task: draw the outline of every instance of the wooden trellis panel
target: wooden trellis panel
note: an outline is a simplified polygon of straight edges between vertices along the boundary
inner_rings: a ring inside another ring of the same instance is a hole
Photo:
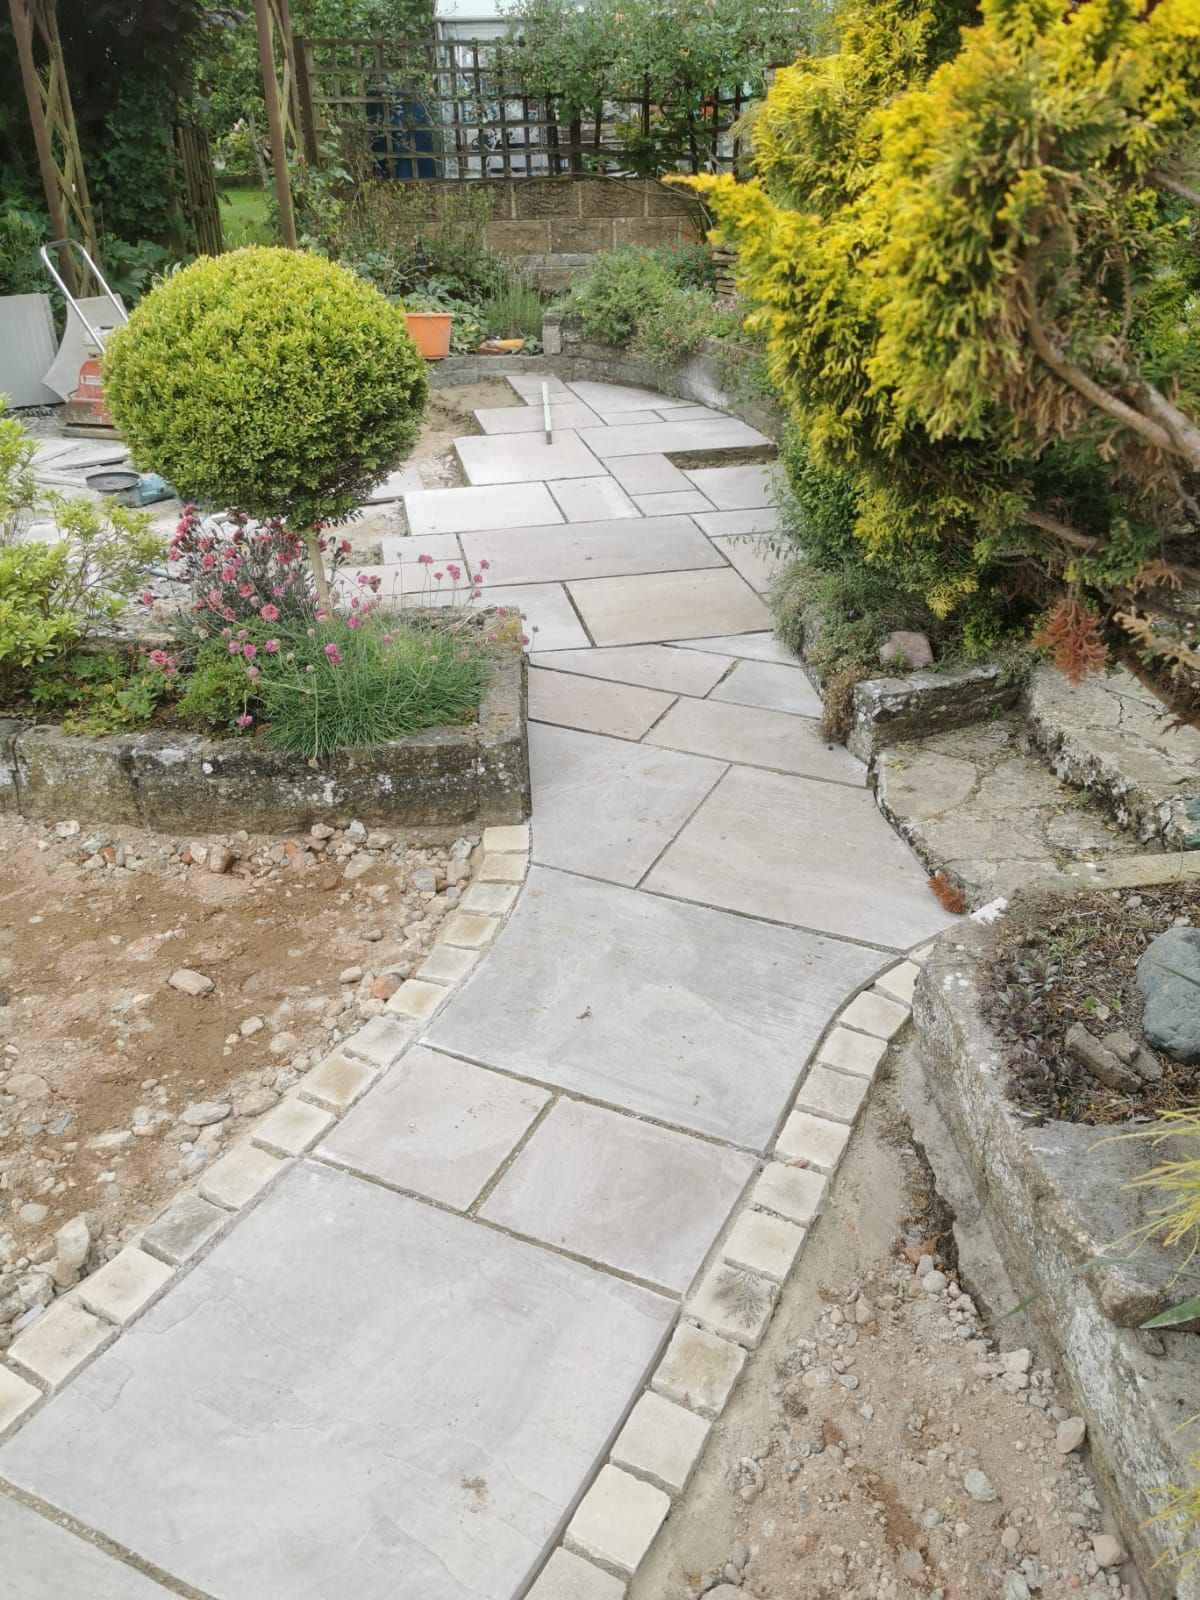
[[[185,199],[188,221],[199,254],[218,255],[225,249],[219,202],[208,138],[204,130],[192,125],[180,124],[175,127],[175,143],[179,168],[184,181]]]
[[[96,261],[99,253],[57,22],[55,0],[10,0],[10,11],[26,99],[52,228],[56,237],[78,239]],[[88,275],[69,252],[60,251],[60,267],[64,280],[77,296],[94,292]]]
[[[307,158],[300,103],[300,88],[288,0],[255,0],[256,26],[282,239],[286,246],[296,249],[297,241],[290,188],[289,151],[300,164]]]

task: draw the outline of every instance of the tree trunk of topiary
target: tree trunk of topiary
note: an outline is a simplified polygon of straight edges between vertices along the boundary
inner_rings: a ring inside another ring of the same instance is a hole
[[[325,610],[330,610],[332,605],[331,595],[324,566],[323,556],[318,535],[314,532],[305,533],[305,541],[316,586],[318,598]]]

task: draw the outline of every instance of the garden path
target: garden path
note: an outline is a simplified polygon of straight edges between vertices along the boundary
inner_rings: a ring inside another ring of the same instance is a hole
[[[511,380],[531,405],[480,414],[483,435],[458,442],[468,486],[405,494],[413,537],[385,548],[384,586],[411,579],[415,557],[491,563],[489,599],[522,607],[531,633],[532,860],[522,889],[491,884],[495,906],[516,899],[505,930],[421,1036],[308,1155],[292,1162],[205,1256],[0,1446],[0,1595],[29,1600],[152,1600],[174,1594],[225,1600],[611,1600],[625,1591],[612,1570],[667,1503],[658,1487],[602,1464],[716,1254],[715,1246],[792,1113],[840,1149],[869,1079],[806,1064],[834,1015],[879,973],[948,924],[917,861],[876,810],[860,763],[818,735],[819,702],[802,669],[773,638],[763,600],[774,520],[770,468],[738,463],[681,472],[668,454],[765,444],[745,423],[643,391],[555,381],[555,442],[540,436],[540,380]],[[708,1422],[666,1399],[662,1368],[642,1418],[651,1450],[697,1452]],[[704,1353],[739,1348],[693,1334],[690,1373],[677,1336],[679,1400],[718,1380]],[[560,1551],[541,1569],[601,1468],[587,1527],[570,1540],[611,1570]],[[786,1244],[789,1224],[752,1218]]]

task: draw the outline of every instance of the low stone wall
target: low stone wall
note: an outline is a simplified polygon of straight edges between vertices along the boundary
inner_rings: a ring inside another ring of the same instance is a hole
[[[1181,1426],[1200,1409],[1200,1390],[1194,1333],[1141,1333],[1138,1325],[1185,1293],[1149,1271],[1145,1259],[1083,1272],[1079,1268],[1102,1253],[1126,1256],[1122,1241],[1147,1219],[1154,1197],[1122,1186],[1149,1162],[1146,1148],[1104,1137],[1112,1131],[1062,1122],[1036,1126],[1017,1114],[1004,1093],[1005,1066],[1002,1048],[981,1015],[980,1000],[993,935],[987,928],[965,925],[937,943],[916,986],[914,1013],[926,1086],[951,1135],[950,1145],[926,1147],[941,1193],[953,1193],[965,1166],[972,1210],[985,1219],[1014,1287],[1023,1296],[1034,1296],[1026,1312],[1063,1369],[1086,1423],[1094,1462],[1122,1521],[1122,1531],[1154,1596],[1195,1600],[1200,1594],[1200,1568],[1185,1576],[1174,1566],[1153,1567],[1172,1539],[1169,1529],[1146,1524],[1162,1506],[1153,1489],[1192,1481],[1186,1459],[1194,1446],[1194,1431]],[[1122,884],[1145,883],[1181,871],[1181,863],[1159,857],[1125,858],[1118,864]],[[995,1264],[970,1259],[969,1236],[956,1229],[961,1268],[976,1294]],[[1186,866],[1200,883],[1200,861],[1188,858]],[[991,1315],[1010,1312],[1013,1305],[990,1304]]]
[[[431,729],[361,751],[344,752],[318,766],[255,739],[220,740],[197,735],[149,732],[95,738],[64,733],[58,726],[0,721],[0,810],[36,817],[69,817],[92,823],[132,824],[172,832],[242,828],[252,831],[287,831],[322,822],[341,827],[353,820],[411,828],[520,823],[530,815],[530,794],[526,730],[526,661],[516,649],[502,657],[491,674],[475,725]]]

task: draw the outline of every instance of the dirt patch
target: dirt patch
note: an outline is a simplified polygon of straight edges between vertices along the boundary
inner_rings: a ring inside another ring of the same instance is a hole
[[[1034,1597],[1125,1598],[1142,1590],[1129,1564],[1100,1565],[1120,1552],[1106,1543],[1098,1499],[1081,1454],[1059,1450],[1058,1425],[1068,1419],[1051,1375],[1028,1349],[1000,1352],[955,1278],[943,1213],[911,1145],[890,1084],[880,1084],[767,1336],[712,1437],[693,1484],[630,1590],[629,1600],[733,1600],[738,1593],[770,1600],[1024,1600]]]
[[[440,847],[416,848],[401,837],[360,827],[284,839],[246,836],[184,841],[127,828],[94,833],[68,821],[48,829],[6,820],[0,832],[0,1348],[60,1287],[43,1268],[55,1257],[55,1229],[83,1213],[93,1242],[87,1267],[98,1265],[338,1042],[385,1008],[386,999],[418,965],[469,881],[474,836]]]
[[[1126,1094],[1099,1084],[1065,1047],[1065,1036],[1073,1024],[1083,1024],[1096,1037],[1120,1030],[1140,1040],[1142,1001],[1134,979],[1137,962],[1153,938],[1171,925],[1194,925],[1200,912],[1200,885],[1192,882],[1037,901],[1036,908],[1015,911],[1000,932],[991,971],[992,989],[984,995],[983,1012],[1005,1045],[1009,1069],[1008,1091],[1017,1103],[1040,1116],[1091,1124],[1110,1124],[1195,1104],[1200,1092],[1200,1068],[1186,1066],[1151,1051],[1163,1075]]]
[[[432,389],[419,441],[406,465],[419,467],[425,488],[434,488],[459,485],[465,481],[452,445],[455,437],[481,433],[473,413],[477,409],[520,406],[524,403],[507,382],[498,378],[441,389]]]

